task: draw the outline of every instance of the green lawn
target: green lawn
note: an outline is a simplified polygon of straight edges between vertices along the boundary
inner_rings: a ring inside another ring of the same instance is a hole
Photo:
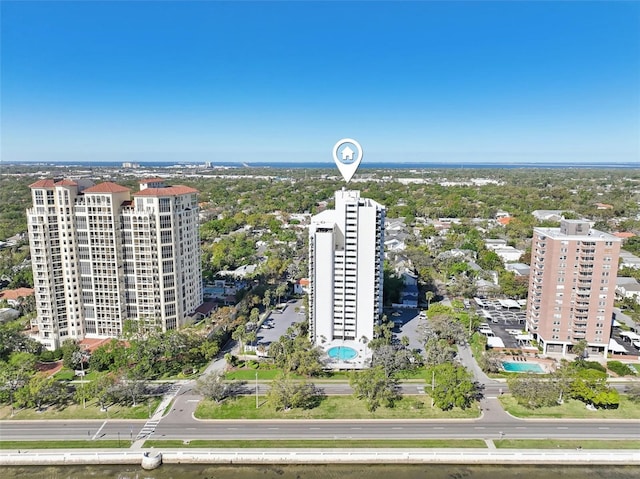
[[[633,363],[628,365],[633,368],[640,374],[640,363]]]
[[[64,368],[57,372],[54,376],[56,380],[63,381],[83,380],[92,381],[98,377],[99,373],[95,371],[87,371],[87,372],[84,378],[78,377],[75,376],[75,372],[70,369]]]
[[[236,380],[255,381],[256,373],[258,373],[258,380],[273,380],[284,372],[280,369],[261,369],[243,368],[229,371],[225,373],[225,380]],[[339,371],[335,372],[328,372],[319,377],[310,378],[294,374],[290,376],[295,379],[305,379],[311,382],[331,381],[336,380],[347,381],[350,377],[350,372]]]
[[[256,410],[255,397],[247,396],[228,400],[219,405],[209,400],[202,400],[196,409],[195,416],[200,419],[398,419],[405,418],[418,419],[473,418],[479,417],[479,409],[475,406],[467,410],[455,409],[446,413],[437,408],[431,408],[429,396],[406,396],[397,402],[394,408],[381,407],[374,412],[367,411],[364,402],[351,396],[329,396],[324,398],[319,406],[310,410],[295,409],[288,411],[275,411],[263,396],[259,398],[260,407]]]
[[[497,449],[525,449],[529,450],[536,449],[574,449],[578,448],[587,449],[640,449],[640,440],[565,440],[543,439],[535,439],[515,440],[504,439],[493,441]]]
[[[16,420],[60,419],[147,419],[149,416],[149,410],[153,413],[160,402],[160,398],[153,398],[149,407],[146,400],[134,407],[126,407],[118,405],[109,406],[106,412],[100,411],[99,405],[94,402],[87,402],[87,407],[83,409],[82,405],[78,405],[74,404],[63,408],[51,407],[41,412],[37,412],[34,408],[15,410],[15,414],[11,418],[11,409],[7,406],[0,407],[0,419],[5,420],[11,419]]]
[[[276,369],[267,369],[263,370],[259,369],[239,369],[228,371],[225,375],[225,380],[241,380],[248,381],[255,380],[257,372],[259,380],[272,380],[282,374],[282,370]],[[298,376],[292,375],[295,379]]]
[[[505,394],[499,398],[505,410],[514,416],[524,418],[564,418],[587,419],[640,419],[640,404],[636,404],[630,401],[623,395],[620,396],[620,406],[616,409],[607,410],[601,409],[594,411],[586,409],[585,403],[575,400],[567,400],[564,404],[551,407],[544,407],[536,409],[528,409],[519,405],[511,395]]]
[[[280,369],[263,369],[241,368],[226,372],[224,376],[226,380],[234,380],[255,381],[256,373],[258,373],[258,380],[273,380],[284,372]],[[290,376],[295,379],[305,379],[311,382],[334,381],[347,381],[351,378],[351,373],[347,371],[334,371],[336,372],[327,371],[322,376],[310,378],[294,374]],[[426,380],[426,370],[422,368],[410,371],[400,371],[398,374],[398,379],[403,380]]]
[[[408,440],[384,439],[382,440],[261,440],[194,440],[186,442],[179,440],[149,440],[144,443],[144,448],[210,448],[247,449],[254,448],[258,449],[279,448],[325,448],[329,449],[352,448],[472,448],[487,448],[486,443],[482,440],[477,439],[441,440]]]
[[[132,443],[128,440],[122,439],[121,441],[115,440],[98,440],[94,441],[86,440],[43,441],[0,441],[0,449],[13,449],[25,451],[36,449],[77,449],[90,448],[94,449],[111,448],[130,448]]]

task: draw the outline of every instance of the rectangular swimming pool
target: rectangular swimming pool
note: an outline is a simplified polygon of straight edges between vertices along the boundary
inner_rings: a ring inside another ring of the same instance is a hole
[[[526,372],[531,373],[545,373],[544,369],[537,363],[523,362],[519,362],[503,361],[502,365],[505,371],[512,372],[522,373]]]

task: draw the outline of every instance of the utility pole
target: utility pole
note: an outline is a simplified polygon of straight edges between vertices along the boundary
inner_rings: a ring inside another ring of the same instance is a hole
[[[87,408],[86,407],[86,397],[85,388],[86,384],[85,383],[84,362],[84,357],[82,354],[80,362],[82,374],[81,373],[82,384],[81,382],[82,388],[82,393],[83,409]]]
[[[258,373],[256,370],[255,377],[255,386],[256,404],[256,408],[257,410],[259,406],[258,389]]]
[[[434,397],[433,397],[435,386],[435,370],[433,370],[432,373],[431,396],[431,406],[433,409],[434,405]]]

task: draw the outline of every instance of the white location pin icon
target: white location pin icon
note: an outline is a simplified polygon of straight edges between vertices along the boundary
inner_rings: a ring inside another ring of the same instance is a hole
[[[351,180],[363,158],[363,152],[359,143],[353,139],[347,138],[338,141],[333,148],[333,157],[336,164],[345,181],[347,183]]]

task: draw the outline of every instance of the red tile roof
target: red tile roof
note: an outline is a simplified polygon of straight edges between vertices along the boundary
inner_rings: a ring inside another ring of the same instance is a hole
[[[21,297],[25,298],[34,294],[34,289],[28,288],[19,288],[11,290],[7,290],[0,292],[0,300],[15,300]]]
[[[50,179],[42,179],[30,185],[30,188],[52,188],[55,184],[54,180]]]
[[[502,217],[497,220],[498,223],[502,225],[507,225],[515,218],[511,217]]]
[[[157,178],[150,178],[142,179],[138,182],[141,184],[150,183],[164,182],[167,181],[163,178],[155,177]]]
[[[199,191],[193,188],[181,185],[177,185],[175,186],[170,186],[162,188],[148,188],[134,193],[133,196],[151,196],[155,197],[162,196],[171,196],[188,194],[195,193]]]
[[[614,232],[613,235],[620,238],[629,238],[637,236],[634,233],[630,232]]]
[[[129,192],[130,189],[112,182],[104,182],[91,187],[84,190],[84,193],[112,193]]]
[[[209,315],[212,311],[216,309],[217,305],[218,304],[212,301],[207,301],[197,307],[195,311],[206,316],[207,315]]]
[[[55,183],[55,186],[77,186],[77,183],[74,181],[70,179],[65,179]]]
[[[84,338],[79,342],[79,346],[80,346],[82,350],[87,350],[92,352],[99,347],[109,342],[114,338]]]

